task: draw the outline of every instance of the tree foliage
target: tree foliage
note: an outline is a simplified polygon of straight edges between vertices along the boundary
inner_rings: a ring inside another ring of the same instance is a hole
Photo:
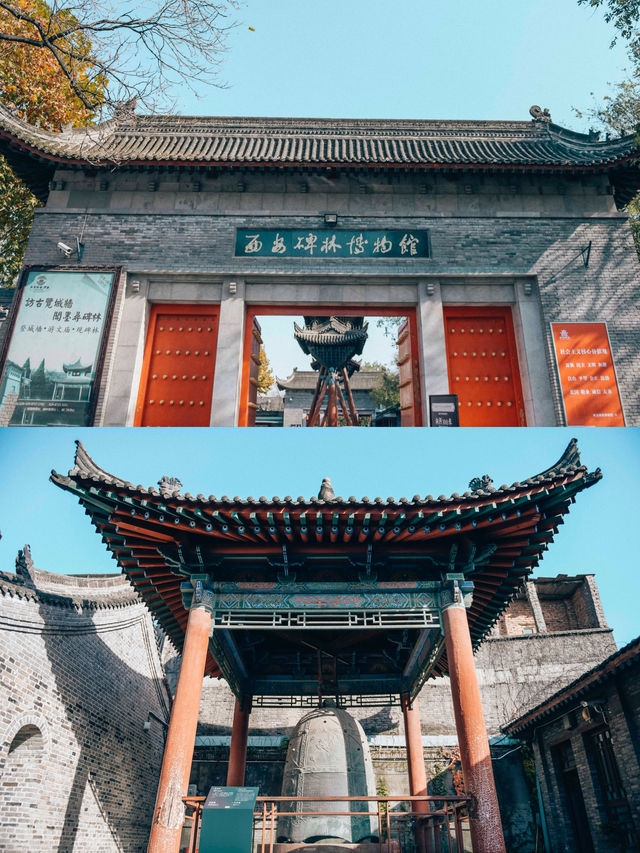
[[[42,0],[0,0],[0,98],[3,104],[10,104],[22,119],[58,131],[62,125],[86,126],[95,118],[107,92],[107,78],[104,73],[94,74],[92,61],[93,47],[86,34],[77,28],[78,22],[68,9],[49,8]],[[36,27],[44,33],[49,32],[52,37],[65,31],[69,35],[57,38],[55,52],[40,49],[32,43],[31,34]],[[61,68],[56,53],[60,56],[72,56],[72,70],[66,75]],[[86,99],[79,98],[75,88],[87,93]]]
[[[275,377],[271,368],[269,360],[263,347],[261,345],[259,353],[259,362],[257,393],[260,395],[267,395],[273,386],[275,381]]]
[[[637,37],[629,46],[630,71],[626,79],[616,84],[612,84],[610,92],[587,114],[604,130],[617,135],[622,135],[640,132],[640,41]],[[636,250],[640,258],[640,192],[626,206]]]
[[[67,125],[84,127],[115,110],[121,102],[137,98],[150,109],[157,107],[166,89],[178,81],[191,87],[216,80],[228,24],[227,16],[237,3],[208,0],[151,0],[139,5],[126,5],[120,0],[72,0],[63,6],[56,0],[0,0],[0,102],[26,121],[56,131]],[[38,202],[0,156],[0,287],[15,284]]]
[[[399,404],[400,400],[399,381],[399,375],[398,370],[394,370],[378,362],[366,362],[361,365],[361,370],[374,371],[378,372],[380,377],[378,384],[371,390],[370,394],[371,398],[376,405],[381,407],[386,408]]]
[[[610,84],[610,92],[604,96],[600,102],[596,102],[595,106],[586,112],[587,116],[597,124],[600,129],[618,135],[623,135],[635,132],[640,128],[640,40],[635,40],[628,47],[628,53],[630,64],[626,79],[616,84]],[[585,114],[580,111],[576,110],[578,117],[583,118]]]
[[[89,113],[114,109],[119,103],[136,98],[149,109],[156,110],[166,101],[167,89],[178,84],[194,90],[203,84],[216,84],[227,32],[231,25],[229,14],[237,5],[235,0],[151,0],[138,4],[129,4],[121,0],[70,0],[62,6],[55,0],[49,6],[41,0],[0,0],[0,41],[3,53],[9,50],[11,68],[17,55],[35,66],[54,67],[63,84],[58,88],[61,106],[69,89]]]
[[[88,110],[76,95],[68,79],[60,74],[60,68],[53,55],[18,41],[0,41],[0,103],[11,108],[22,119],[55,131],[63,125],[86,126],[96,117],[96,111]],[[35,209],[40,204],[27,187],[13,172],[4,158],[0,157],[0,286],[9,286],[15,283],[19,272]],[[97,101],[106,90],[107,80],[103,77],[91,77],[91,68],[79,60],[73,68],[76,76]],[[44,28],[51,19],[51,10],[40,0],[12,0],[12,6],[35,19]],[[9,14],[0,1],[0,33],[12,32],[16,38],[29,32],[28,25],[24,21]],[[91,45],[86,36],[81,33],[72,35],[63,43],[78,54],[91,54]],[[73,20],[67,11],[57,11],[56,26],[73,26]]]
[[[620,35],[628,41],[628,54],[630,66],[626,79],[611,86],[611,90],[588,114],[604,130],[619,135],[634,133],[640,133],[640,32],[638,28],[640,21],[640,0],[578,0],[578,4],[605,9],[605,20],[613,24]],[[640,258],[640,192],[626,207],[636,250]]]
[[[587,5],[594,8],[603,8],[605,11],[605,22],[612,23],[622,37],[629,40],[633,39],[636,34],[636,30],[640,14],[640,0],[578,0],[578,5]]]
[[[13,172],[4,159],[0,155],[0,286],[10,286],[15,283],[21,267],[24,251],[33,220],[33,213],[39,202],[24,184]]]

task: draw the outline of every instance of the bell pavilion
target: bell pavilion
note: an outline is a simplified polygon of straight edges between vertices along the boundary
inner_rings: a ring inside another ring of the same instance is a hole
[[[163,476],[157,489],[135,485],[101,470],[78,441],[75,463],[67,476],[52,472],[52,482],[77,496],[99,534],[164,631],[182,651],[181,668],[169,725],[149,846],[151,853],[178,851],[204,674],[226,678],[236,697],[227,785],[243,785],[251,703],[285,702],[296,697],[330,697],[343,707],[356,700],[384,706],[400,696],[404,717],[410,794],[427,793],[417,696],[426,679],[449,674],[466,791],[472,801],[469,820],[474,852],[505,850],[473,654],[548,548],[577,494],[598,482],[602,472],[586,470],[574,439],[552,467],[520,482],[495,488],[487,475],[473,478],[466,493],[395,499],[339,497],[325,478],[317,498],[235,498],[182,494],[180,480]]]

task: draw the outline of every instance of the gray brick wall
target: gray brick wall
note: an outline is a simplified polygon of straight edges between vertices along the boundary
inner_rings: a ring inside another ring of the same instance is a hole
[[[155,721],[147,733],[142,728],[150,710],[163,720],[168,717],[168,697],[162,682],[162,669],[152,620],[124,578],[79,578],[51,575],[32,569],[22,576],[0,574],[0,850],[4,853],[41,853],[83,851],[94,853],[136,853],[145,851],[163,748],[163,727]]]
[[[508,180],[490,176],[469,178],[469,185],[441,178],[432,179],[430,192],[423,193],[424,177],[393,177],[368,180],[369,193],[361,193],[362,180],[338,179],[328,190],[320,178],[308,180],[308,192],[300,194],[293,179],[264,176],[247,177],[247,192],[237,193],[232,179],[205,182],[201,193],[189,192],[178,179],[160,184],[158,192],[146,192],[144,178],[123,174],[110,177],[110,191],[95,192],[95,182],[79,174],[63,176],[70,190],[52,193],[48,206],[37,213],[25,260],[31,264],[60,262],[55,243],[60,239],[71,241],[82,227],[88,205],[83,264],[120,264],[137,275],[160,274],[188,283],[192,276],[231,276],[265,282],[301,276],[354,277],[357,282],[376,275],[386,280],[385,298],[392,302],[394,285],[433,276],[445,281],[473,282],[475,277],[531,276],[538,290],[545,328],[548,371],[555,395],[556,415],[560,423],[560,401],[547,323],[557,321],[607,321],[628,424],[640,425],[640,315],[638,311],[638,262],[626,217],[614,210],[602,176],[567,179],[562,186],[550,178]],[[341,228],[429,228],[434,256],[417,261],[393,260],[246,259],[233,257],[235,228],[319,228],[325,211],[337,211]],[[579,251],[591,243],[590,267],[584,268]]]
[[[567,853],[576,849],[576,842],[566,804],[566,791],[554,752],[562,744],[570,743],[587,814],[588,828],[596,853],[614,853],[622,849],[636,849],[624,845],[619,825],[607,813],[595,765],[586,745],[592,732],[605,726],[609,728],[615,760],[625,792],[629,811],[626,817],[634,821],[637,837],[640,832],[640,745],[637,728],[640,724],[640,685],[637,662],[633,667],[622,670],[616,679],[608,681],[607,685],[598,684],[552,716],[550,722],[539,728],[533,742],[537,768],[551,845],[551,853]],[[592,721],[586,722],[580,714],[580,701],[595,700],[605,710],[603,715],[593,711]],[[620,810],[617,819],[623,819]]]

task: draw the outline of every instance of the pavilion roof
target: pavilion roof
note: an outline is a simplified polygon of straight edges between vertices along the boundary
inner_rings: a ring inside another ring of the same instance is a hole
[[[398,565],[413,578],[439,581],[444,571],[462,572],[474,582],[473,601],[468,613],[473,644],[477,647],[547,549],[577,493],[601,479],[600,469],[590,472],[581,463],[575,439],[552,467],[526,480],[494,488],[488,479],[472,481],[473,490],[460,494],[406,498],[333,497],[332,491],[321,490],[328,498],[194,496],[179,492],[180,483],[163,478],[158,489],[135,485],[101,469],[78,441],[75,463],[67,476],[52,472],[51,479],[56,485],[76,495],[112,554],[175,644],[182,647],[187,616],[179,587],[188,575],[205,573],[208,565],[215,565],[216,579],[232,582],[250,569],[252,577],[274,582],[284,552],[298,568],[299,580],[314,578],[306,564],[338,567],[341,572],[372,551],[381,579],[398,577]],[[441,674],[447,671],[446,653],[440,648],[429,674]],[[206,667],[209,675],[220,672],[211,654]]]
[[[24,171],[23,157],[35,158],[46,164],[145,166],[182,166],[272,168],[350,168],[549,171],[560,172],[602,171],[629,163],[636,144],[635,135],[600,141],[597,134],[579,134],[537,117],[530,121],[480,121],[351,119],[137,115],[124,111],[114,119],[89,128],[64,128],[58,133],[25,123],[6,108],[0,108],[0,149]]]

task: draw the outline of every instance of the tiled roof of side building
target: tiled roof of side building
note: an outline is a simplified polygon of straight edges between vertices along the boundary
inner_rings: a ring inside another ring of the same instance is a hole
[[[315,389],[318,377],[318,371],[312,371],[295,370],[289,377],[285,378],[276,377],[276,381],[277,387],[281,390],[302,390],[311,392]],[[352,390],[371,390],[377,387],[381,384],[382,375],[380,371],[373,371],[361,370],[356,372],[351,376],[349,381]]]
[[[124,114],[115,119],[89,128],[66,128],[57,133],[27,124],[5,108],[0,108],[0,137],[4,145],[52,161],[72,163],[177,164],[309,166],[338,166],[486,168],[527,167],[558,169],[605,167],[627,161],[635,145],[635,135],[600,141],[596,134],[579,134],[539,118],[528,121],[372,120],[291,118],[197,117]]]

